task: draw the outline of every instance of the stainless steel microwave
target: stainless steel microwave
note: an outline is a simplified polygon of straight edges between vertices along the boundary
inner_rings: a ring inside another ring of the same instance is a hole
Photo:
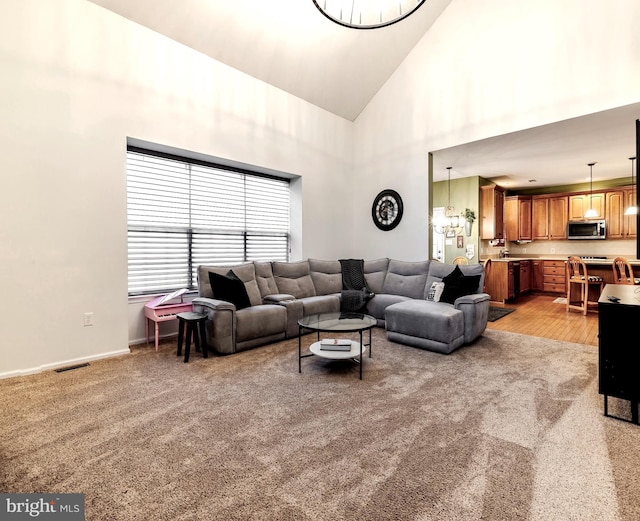
[[[567,225],[567,235],[568,239],[606,239],[606,220],[591,220],[589,221],[569,221]]]

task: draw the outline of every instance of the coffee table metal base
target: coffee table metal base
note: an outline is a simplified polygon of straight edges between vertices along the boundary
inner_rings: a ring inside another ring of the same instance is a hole
[[[302,354],[302,348],[301,343],[303,326],[299,326],[299,334],[298,338],[299,350],[299,373],[302,373],[302,358],[317,356],[328,359],[337,360],[347,360],[351,359],[359,364],[359,377],[362,381],[363,367],[363,354],[369,349],[369,358],[371,358],[371,329],[368,330],[369,334],[368,343],[363,343],[363,331],[359,331],[359,342],[351,341],[351,347],[350,351],[334,351],[321,349],[320,332],[317,332],[317,341],[309,346],[310,354]]]

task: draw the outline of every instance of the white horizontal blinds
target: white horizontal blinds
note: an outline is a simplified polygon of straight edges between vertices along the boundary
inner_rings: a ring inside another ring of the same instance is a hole
[[[188,271],[184,269],[189,263],[188,247],[189,241],[187,232],[183,230],[167,231],[154,231],[149,229],[137,230],[130,227],[128,233],[128,290],[130,294],[141,294],[156,290],[171,290],[189,287],[190,281]]]
[[[288,182],[266,178],[246,176],[246,227],[247,231],[246,244],[247,260],[288,260],[290,200],[290,192]]]
[[[128,250],[128,286],[130,294],[140,294],[159,288],[170,290],[186,287],[190,284],[189,275],[185,268],[189,260],[188,248],[189,238],[189,168],[185,163],[137,153],[127,153],[127,162]]]
[[[127,155],[128,224],[136,226],[159,226],[174,227],[179,226],[187,229],[190,224],[189,178],[190,174],[188,165],[183,162],[130,152]]]
[[[192,164],[187,159],[158,157],[137,150],[127,152],[128,217],[129,231],[129,294],[138,294],[167,291],[183,287],[195,288],[197,284],[197,267],[202,264],[217,265],[232,265],[251,260],[288,260],[289,242],[289,183],[285,180],[262,177],[213,165]]]
[[[191,224],[194,228],[198,228],[234,231],[245,231],[245,174],[237,172],[222,170],[216,168],[197,165],[193,165],[191,169],[191,176],[192,197]]]

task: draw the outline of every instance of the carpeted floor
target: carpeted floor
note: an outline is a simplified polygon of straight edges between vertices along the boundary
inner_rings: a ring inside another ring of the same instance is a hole
[[[187,365],[175,356],[175,346],[165,343],[157,353],[148,348],[135,348],[132,355],[94,362],[88,367],[61,373],[52,372],[0,381],[0,490],[4,492],[85,492],[87,520],[510,520],[634,520],[640,518],[640,427],[602,416],[602,399],[597,393],[597,348],[489,330],[480,340],[447,356],[388,342],[381,329],[374,330],[373,359],[365,358],[364,380],[360,381],[355,365],[305,358],[299,375],[296,339],[229,356],[204,359],[197,353]]]

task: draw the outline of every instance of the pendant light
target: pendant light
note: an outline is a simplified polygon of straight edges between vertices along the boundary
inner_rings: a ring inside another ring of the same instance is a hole
[[[450,183],[451,167],[447,167],[448,173],[448,203],[444,211],[444,215],[438,218],[434,222],[434,231],[439,234],[446,234],[453,231],[455,234],[461,226],[461,220],[455,209],[451,204],[451,187]]]
[[[452,167],[447,167],[448,173],[448,205],[445,210],[445,215],[451,228],[459,228],[459,217],[456,212],[454,207],[451,204],[450,176]]]
[[[584,216],[586,219],[590,219],[599,217],[598,212],[592,208],[592,194],[593,190],[592,186],[593,182],[592,168],[597,163],[591,163],[587,165],[590,167],[590,186],[589,205],[589,209],[585,212]]]
[[[630,205],[625,209],[624,215],[637,215],[638,211],[638,207],[637,203],[635,187],[634,182],[634,163],[635,157],[630,157],[631,163],[631,182],[632,188]]]

